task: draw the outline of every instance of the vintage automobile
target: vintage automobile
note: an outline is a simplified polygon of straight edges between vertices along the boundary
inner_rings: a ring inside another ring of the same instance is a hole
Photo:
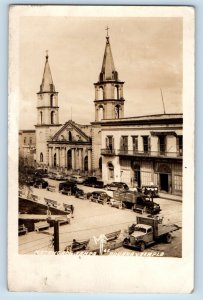
[[[44,189],[48,187],[48,182],[41,178],[40,179],[36,179],[34,182],[33,186],[36,188],[43,188]]]
[[[48,174],[48,178],[50,179],[57,180],[64,180],[64,177],[61,173],[57,172],[51,172]]]
[[[87,198],[88,198],[93,202],[104,204],[106,203],[108,204],[110,202],[111,198],[106,192],[100,191],[93,191],[95,192],[89,193],[87,194]]]
[[[90,239],[78,241],[74,239],[73,240],[72,244],[66,246],[64,250],[65,251],[74,252],[72,253],[79,251],[85,250],[86,249],[88,244],[90,240]]]
[[[77,188],[75,192],[75,197],[78,198],[85,199],[86,198],[86,194],[85,194],[84,190]]]
[[[129,234],[123,241],[123,246],[132,248],[136,250],[137,249],[141,251],[144,251],[146,247],[161,241],[163,241],[167,243],[171,243],[172,239],[172,232],[178,230],[179,228],[178,226],[174,225],[166,225],[160,224],[159,220],[151,218],[149,218],[137,217],[137,223],[132,225],[129,229]]]
[[[103,188],[104,186],[104,185],[103,181],[98,181],[97,177],[93,176],[90,177],[89,177],[84,181],[84,185],[87,186],[89,186],[97,188]]]
[[[85,181],[85,177],[78,175],[74,175],[70,176],[69,180],[78,184],[83,184]]]
[[[34,176],[40,178],[47,178],[48,176],[47,169],[37,168],[34,173]]]
[[[113,199],[117,201],[121,201],[125,206],[126,208],[130,208],[137,212],[143,213],[144,212],[152,214],[158,214],[161,210],[160,205],[156,203],[145,195],[141,193],[137,192],[129,191],[122,191],[118,190],[113,192]]]
[[[112,191],[119,190],[117,189],[124,191],[128,190],[129,188],[127,184],[122,182],[113,182],[111,183],[106,185],[106,189],[110,191],[110,190]]]
[[[159,197],[159,189],[157,185],[144,185],[146,186],[142,186],[142,193],[151,197]]]
[[[77,187],[76,183],[68,181],[63,182],[59,183],[59,192],[61,192],[63,194],[67,195],[72,194],[70,195],[75,195],[76,189],[77,191]]]

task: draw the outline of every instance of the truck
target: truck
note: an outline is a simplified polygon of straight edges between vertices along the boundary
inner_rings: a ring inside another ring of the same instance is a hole
[[[144,212],[154,215],[154,214],[158,214],[161,210],[160,205],[153,201],[153,199],[151,199],[145,195],[141,193],[134,191],[120,191],[118,190],[113,192],[113,198],[117,203],[121,203],[120,207],[124,206],[123,207],[131,208],[133,210],[137,212],[143,213]]]
[[[137,217],[137,223],[129,227],[129,230],[128,235],[123,241],[123,246],[131,248],[140,250],[141,252],[145,250],[146,247],[161,241],[163,241],[167,243],[171,243],[172,239],[172,234],[170,233],[181,228],[176,225],[165,225],[160,222],[158,218]]]

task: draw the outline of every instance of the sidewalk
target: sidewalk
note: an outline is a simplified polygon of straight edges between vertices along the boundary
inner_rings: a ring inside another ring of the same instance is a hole
[[[175,201],[182,202],[182,196],[174,195],[166,193],[163,193],[159,192],[159,197],[164,199],[169,200]]]

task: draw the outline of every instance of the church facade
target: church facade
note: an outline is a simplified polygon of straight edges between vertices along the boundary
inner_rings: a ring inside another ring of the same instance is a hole
[[[169,193],[178,194],[182,194],[182,163],[183,141],[182,134],[183,118],[182,114],[167,114],[129,118],[124,117],[124,104],[125,102],[123,90],[124,81],[121,81],[115,67],[108,34],[107,34],[104,54],[102,66],[98,81],[94,83],[95,93],[94,105],[95,107],[95,119],[91,124],[85,125],[78,124],[71,120],[62,125],[59,120],[59,108],[58,93],[55,88],[52,77],[47,53],[42,81],[39,92],[37,94],[37,110],[36,139],[36,161],[38,165],[52,169],[68,172],[86,172],[90,174],[101,175],[105,183],[115,181],[121,181],[125,182],[130,186],[140,186],[152,183],[159,185],[160,189]]]

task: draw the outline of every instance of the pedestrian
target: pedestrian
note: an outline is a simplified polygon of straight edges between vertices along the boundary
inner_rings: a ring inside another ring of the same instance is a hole
[[[73,216],[74,212],[74,207],[71,203],[70,207],[71,211],[71,217],[74,218],[74,214]]]

